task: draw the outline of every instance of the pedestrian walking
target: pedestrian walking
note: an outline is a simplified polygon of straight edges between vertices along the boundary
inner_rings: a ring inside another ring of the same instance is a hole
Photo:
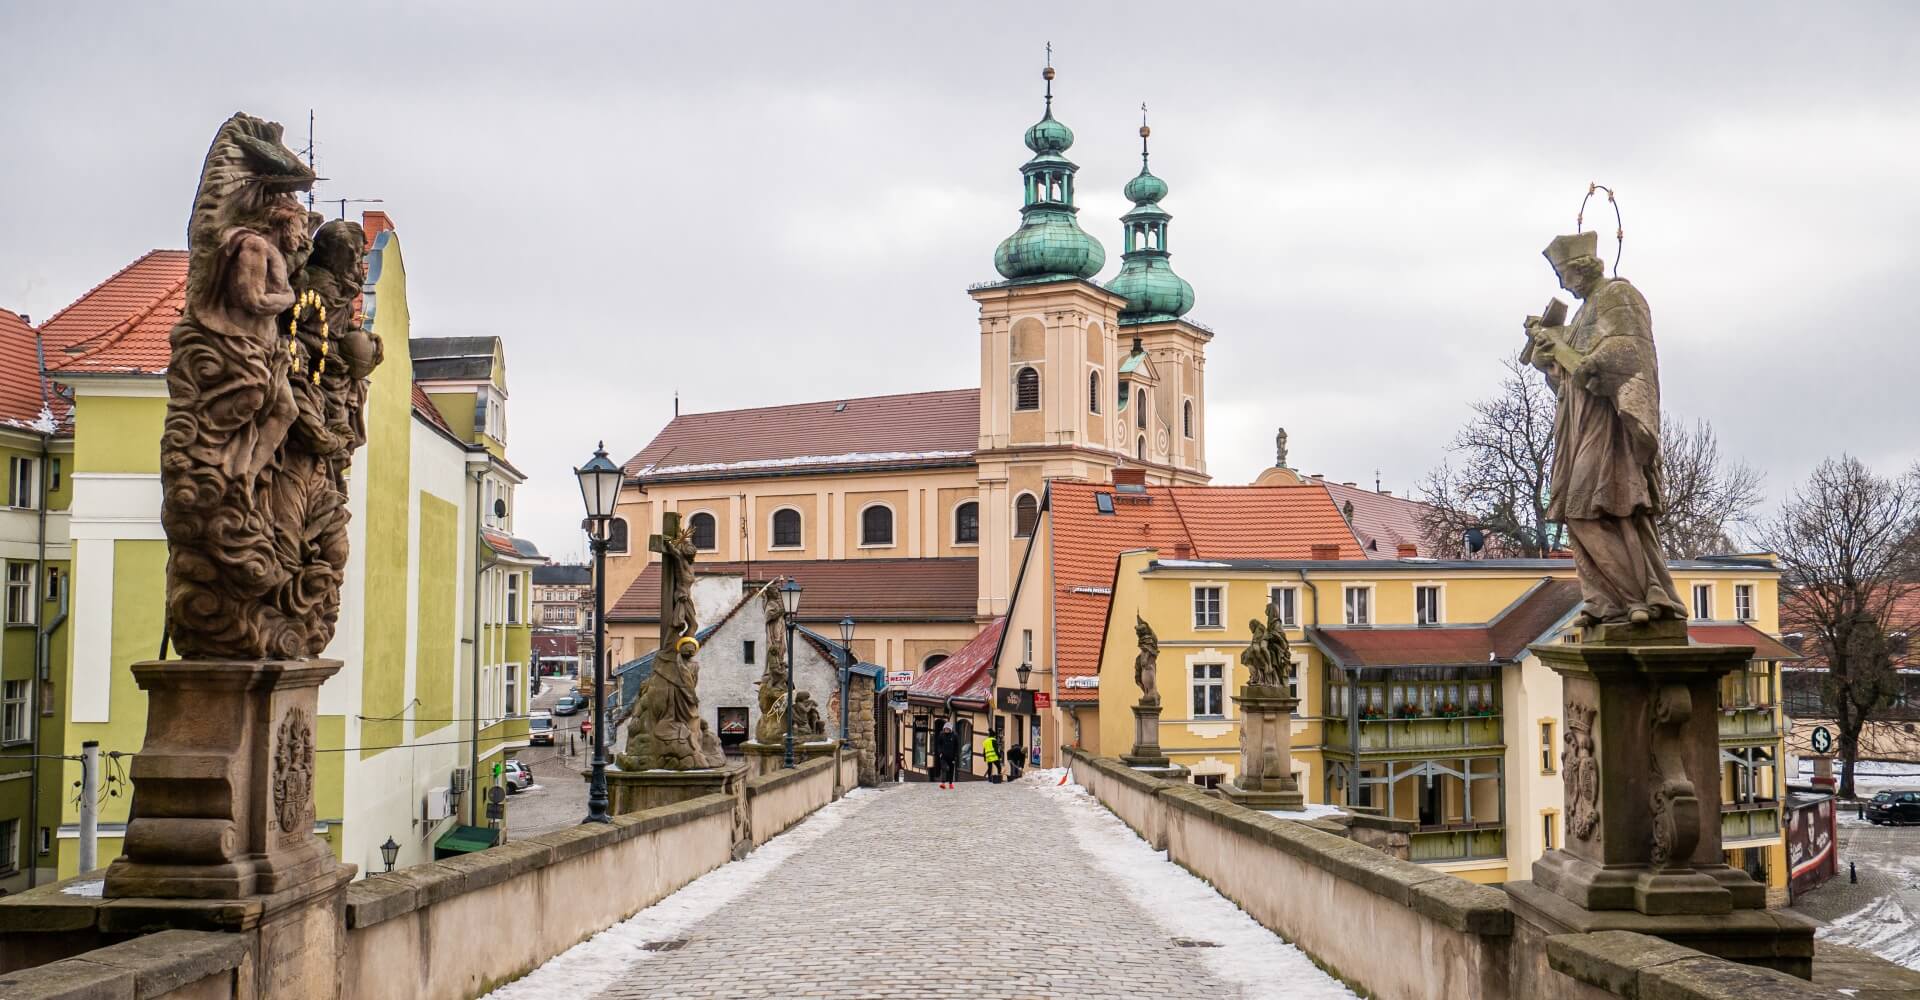
[[[955,781],[957,761],[959,752],[957,734],[945,719],[938,721],[938,728],[934,738],[935,746],[935,779],[942,789],[952,789]]]
[[[984,739],[982,750],[986,764],[987,780],[991,783],[1000,783],[1002,779],[1000,745],[997,735],[990,731]]]
[[[1023,775],[1023,765],[1026,758],[1026,752],[1023,746],[1016,742],[1010,749],[1008,759],[1008,780],[1016,780]]]

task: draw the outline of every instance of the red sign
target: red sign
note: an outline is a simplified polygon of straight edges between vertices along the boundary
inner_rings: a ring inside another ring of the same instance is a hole
[[[1036,710],[1049,709],[1051,706],[1051,695],[1047,692],[1036,692],[1034,696],[1034,706]]]

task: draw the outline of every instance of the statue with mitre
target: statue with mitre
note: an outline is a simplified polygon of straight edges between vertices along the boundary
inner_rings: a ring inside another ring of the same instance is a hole
[[[1541,370],[1558,395],[1548,517],[1565,525],[1585,599],[1574,624],[1580,627],[1617,623],[1644,626],[1661,619],[1684,620],[1688,609],[1677,598],[1655,522],[1663,503],[1658,372],[1648,304],[1639,291],[1623,278],[1607,278],[1597,252],[1596,231],[1555,237],[1544,251],[1563,288],[1582,302],[1570,322],[1564,322],[1567,306],[1555,298],[1542,316],[1530,316],[1524,321],[1529,341],[1520,358]]]

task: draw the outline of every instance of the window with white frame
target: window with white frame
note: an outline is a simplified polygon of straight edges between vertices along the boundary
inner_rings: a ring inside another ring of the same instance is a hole
[[[1279,587],[1270,587],[1270,604],[1275,609],[1277,621],[1285,627],[1298,627],[1298,587]]]
[[[521,573],[507,573],[506,578],[506,620],[508,624],[520,624],[522,619],[521,608]]]
[[[1031,537],[1036,529],[1038,518],[1038,509],[1037,500],[1033,494],[1023,492],[1016,500],[1014,506],[1014,537]]]
[[[1193,589],[1193,605],[1194,625],[1195,629],[1215,629],[1222,628],[1222,588],[1218,586],[1200,586]]]
[[[1557,829],[1557,812],[1549,809],[1541,812],[1541,822],[1542,844],[1543,850],[1550,850],[1557,847],[1556,833]]]
[[[29,702],[29,681],[24,679],[6,680],[0,687],[0,743],[13,743],[27,741],[31,736]]]
[[[48,602],[58,602],[64,590],[64,575],[61,568],[57,566],[48,566],[47,571],[45,598]]]
[[[1539,723],[1539,754],[1540,774],[1550,775],[1556,772],[1556,756],[1555,723],[1552,719],[1542,719]]]
[[[1344,588],[1344,623],[1351,626],[1372,624],[1372,612],[1371,607],[1372,587],[1368,585],[1349,585]]]
[[[517,664],[507,664],[504,669],[504,696],[503,700],[504,714],[511,716],[517,714],[518,698],[519,668]]]
[[[1736,584],[1734,590],[1735,618],[1740,621],[1751,621],[1755,619],[1755,602],[1754,597],[1755,587],[1751,584]]]
[[[1441,623],[1442,617],[1441,587],[1437,585],[1420,585],[1415,588],[1416,622],[1420,625],[1436,625]]]
[[[783,508],[773,512],[771,519],[772,539],[771,548],[800,548],[803,544],[803,531],[802,516],[798,510],[791,508]]]
[[[37,505],[37,488],[34,459],[15,456],[9,459],[9,507],[34,509]]]
[[[8,561],[7,566],[6,593],[6,624],[11,625],[30,624],[34,622],[33,608],[34,586],[33,574],[34,566],[31,562],[19,561]]]
[[[1029,664],[1033,662],[1034,650],[1034,633],[1032,629],[1023,629],[1023,657],[1021,662]]]
[[[1712,584],[1697,584],[1692,586],[1692,599],[1693,619],[1698,620],[1712,620]]]
[[[1192,715],[1196,718],[1224,718],[1225,694],[1225,663],[1195,663],[1192,668]]]
[[[703,511],[692,514],[689,519],[690,539],[697,551],[713,551],[717,549],[717,521],[714,515],[708,512]]]
[[[979,543],[979,506],[976,500],[967,500],[956,506],[954,517],[955,521],[954,540],[956,545],[971,545]]]

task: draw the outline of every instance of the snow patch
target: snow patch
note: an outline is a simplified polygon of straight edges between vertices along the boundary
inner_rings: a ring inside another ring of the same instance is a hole
[[[1345,810],[1338,806],[1321,803],[1306,803],[1301,810],[1266,810],[1267,814],[1283,819],[1302,821],[1343,814]]]
[[[93,879],[74,882],[61,888],[61,893],[68,895],[98,898],[103,898],[104,892],[104,879]]]
[[[1170,862],[1165,851],[1154,851],[1080,785],[1039,785],[1033,792],[1053,798],[1082,849],[1123,886],[1170,937],[1211,942],[1219,947],[1194,949],[1196,954],[1218,977],[1239,985],[1243,997],[1294,1000],[1329,1000],[1356,996],[1312,963],[1297,947],[1265,928],[1199,878]]]
[[[1893,896],[1883,896],[1855,912],[1839,918],[1816,931],[1816,938],[1864,950],[1910,969],[1920,970],[1920,921]]]
[[[648,908],[552,958],[527,975],[486,995],[487,1000],[548,1000],[553,997],[592,996],[624,980],[629,969],[656,954],[641,948],[647,943],[677,937],[727,905],[791,857],[837,828],[880,792],[870,789],[854,789],[739,861],[727,863],[693,881]]]

